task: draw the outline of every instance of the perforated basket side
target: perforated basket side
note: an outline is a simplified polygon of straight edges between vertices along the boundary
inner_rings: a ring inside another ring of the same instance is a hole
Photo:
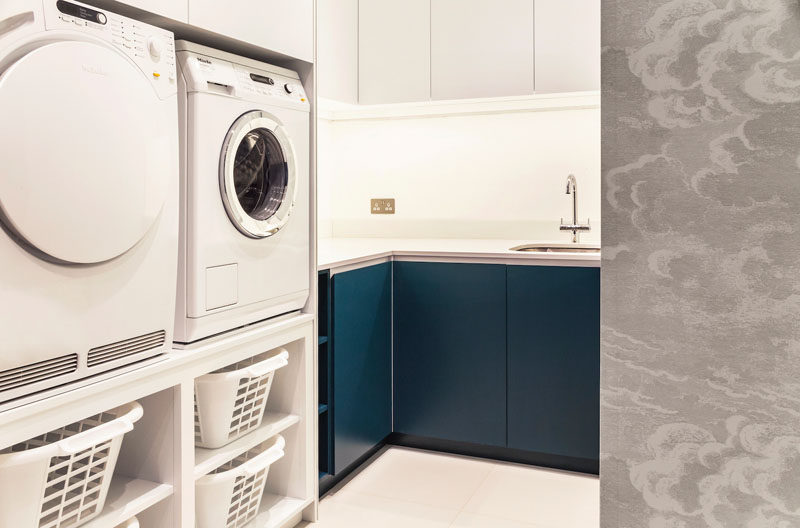
[[[274,351],[251,358],[195,379],[195,444],[201,447],[218,448],[244,435],[261,424],[276,370],[288,362],[288,352],[283,350],[277,355]]]
[[[274,439],[252,449],[227,462],[206,476],[199,478],[196,484],[196,520],[198,528],[239,528],[251,521],[257,514],[266,484],[270,466],[284,455],[285,440],[279,434]]]
[[[240,475],[235,481],[228,509],[228,513],[225,528],[237,528],[242,526],[251,520],[257,514],[263,494],[269,469],[269,465],[256,473],[251,475]]]
[[[45,488],[41,499],[38,528],[62,528],[76,526],[98,515],[103,507],[122,439],[117,437],[72,455],[51,457]]]
[[[39,528],[61,528],[76,527],[95,517],[102,511],[124,434],[141,415],[142,409],[138,403],[133,403],[98,414],[12,446],[0,451],[0,526],[27,526]]]
[[[272,372],[264,376],[253,378],[244,378],[240,379],[229,428],[228,436],[229,440],[235,439],[256,428],[261,424],[275,372]]]
[[[220,447],[240,437],[259,426],[262,421],[275,372],[263,376],[250,378],[246,377],[209,386],[199,382],[195,384],[195,444],[201,447],[214,448]]]
[[[220,381],[210,380],[200,377],[195,380],[195,393],[194,397],[195,407],[195,445],[206,448],[218,448],[228,443],[228,426],[233,410],[238,385],[236,380],[226,380]]]

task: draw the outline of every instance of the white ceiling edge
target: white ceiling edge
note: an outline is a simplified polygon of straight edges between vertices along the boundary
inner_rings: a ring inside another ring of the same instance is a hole
[[[336,121],[366,120],[423,117],[439,117],[456,115],[571,110],[600,108],[600,91],[587,91],[582,92],[536,94],[525,96],[471,99],[428,101],[406,103],[371,105],[349,104],[322,98],[318,98],[318,117],[325,120]]]

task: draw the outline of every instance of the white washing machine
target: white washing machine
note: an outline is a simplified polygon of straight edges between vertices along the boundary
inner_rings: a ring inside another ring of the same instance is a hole
[[[309,247],[309,104],[296,72],[182,41],[176,43],[179,70],[181,139],[181,238],[175,342],[187,343],[302,308],[308,299],[310,278]]]
[[[178,219],[178,147],[177,92],[173,36],[169,32],[79,3],[65,0],[1,0],[0,7],[0,263],[0,400],[6,407],[67,388],[63,384],[94,375],[113,375],[169,350],[174,322],[174,287],[177,271]]]

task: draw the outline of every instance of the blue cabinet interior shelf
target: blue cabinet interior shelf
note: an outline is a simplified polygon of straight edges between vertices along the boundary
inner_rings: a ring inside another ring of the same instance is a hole
[[[318,383],[319,405],[319,436],[318,447],[320,480],[329,475],[332,471],[332,462],[333,448],[331,412],[329,410],[329,405],[331,401],[331,349],[328,337],[331,332],[331,300],[330,277],[328,270],[318,274],[318,329],[319,333],[318,348]]]

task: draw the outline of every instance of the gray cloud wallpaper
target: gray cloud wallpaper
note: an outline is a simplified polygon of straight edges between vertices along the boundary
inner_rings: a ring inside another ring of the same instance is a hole
[[[603,0],[603,229],[601,449],[601,523],[603,528],[800,528],[800,2],[796,0]]]

